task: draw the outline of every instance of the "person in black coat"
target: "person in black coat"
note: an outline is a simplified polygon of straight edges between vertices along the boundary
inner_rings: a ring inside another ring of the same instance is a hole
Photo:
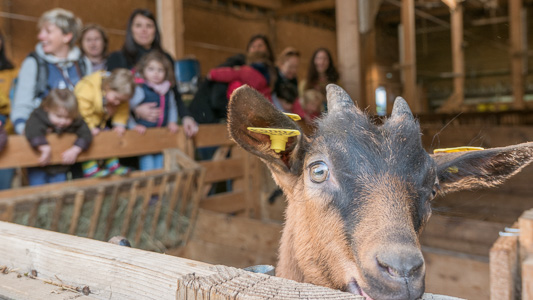
[[[107,69],[111,71],[117,68],[125,68],[133,70],[135,66],[144,55],[153,50],[161,51],[169,60],[174,68],[174,61],[170,54],[164,51],[161,46],[161,36],[154,16],[150,11],[143,9],[136,9],[130,16],[127,27],[125,42],[121,50],[111,53],[107,61]],[[182,120],[183,127],[185,132],[188,137],[194,136],[198,130],[198,125],[183,102],[179,93],[176,87],[173,87],[179,116]],[[159,116],[159,109],[152,104],[149,103],[137,106],[133,112],[136,117],[147,120],[156,121]]]

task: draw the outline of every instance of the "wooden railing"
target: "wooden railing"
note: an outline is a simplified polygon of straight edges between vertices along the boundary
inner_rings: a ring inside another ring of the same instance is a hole
[[[217,147],[214,157],[198,162],[206,170],[203,189],[200,202],[201,207],[207,208],[215,211],[230,213],[243,213],[249,216],[259,216],[260,206],[258,202],[257,189],[254,189],[254,176],[258,176],[255,171],[260,163],[258,159],[245,152],[230,139],[225,124],[200,125],[199,133],[192,139],[187,139],[182,129],[174,134],[163,128],[150,129],[143,135],[133,131],[127,131],[123,137],[119,137],[113,132],[102,132],[95,137],[90,148],[78,156],[78,161],[83,161],[113,157],[128,157],[160,152],[168,148],[178,149],[193,159],[197,148]],[[38,166],[39,153],[32,148],[23,136],[10,136],[6,148],[0,154],[0,168],[25,167]],[[35,187],[27,187],[0,191],[0,200],[32,194],[43,193],[65,187],[86,187],[102,183],[109,179],[81,179],[68,182]],[[59,136],[52,134],[47,137],[52,149],[51,164],[61,164],[61,153],[72,145],[76,137],[69,134]],[[216,191],[211,187],[218,182],[228,182],[229,191]],[[142,177],[153,175],[153,172],[138,172],[131,173],[130,177]]]

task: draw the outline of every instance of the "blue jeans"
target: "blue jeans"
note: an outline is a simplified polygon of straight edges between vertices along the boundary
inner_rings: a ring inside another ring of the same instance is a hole
[[[11,187],[12,180],[14,175],[14,169],[0,169],[0,190],[10,189]]]
[[[160,154],[154,154],[141,156],[139,159],[139,164],[140,170],[145,171],[153,170],[158,169],[162,169],[163,167],[163,154],[159,153]]]
[[[31,186],[44,185],[42,184],[53,183],[62,182],[66,181],[66,173],[50,174],[45,171],[45,169],[36,167],[37,168],[28,168],[28,175],[29,185]]]

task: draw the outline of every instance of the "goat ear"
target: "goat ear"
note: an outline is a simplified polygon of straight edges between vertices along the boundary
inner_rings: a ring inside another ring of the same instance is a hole
[[[497,186],[506,180],[519,172],[526,166],[533,161],[533,143],[525,143],[506,147],[489,149],[477,151],[435,154],[433,157],[437,164],[437,170],[440,185],[443,192],[450,192],[468,189],[491,187]]]
[[[299,156],[295,152],[300,152],[305,139],[302,135],[294,137],[290,137],[285,149],[287,150],[277,153],[270,148],[271,142],[269,136],[249,131],[248,127],[291,129],[301,131],[298,125],[276,108],[265,98],[257,91],[245,85],[234,91],[231,97],[228,107],[228,127],[229,133],[233,140],[246,150],[256,155],[261,158],[272,168],[285,172],[295,172],[295,164],[301,161],[301,152]]]

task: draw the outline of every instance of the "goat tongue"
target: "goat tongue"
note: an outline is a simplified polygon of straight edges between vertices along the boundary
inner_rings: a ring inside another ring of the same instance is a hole
[[[351,278],[351,279],[346,288],[346,291],[353,294],[358,295],[365,297],[366,300],[374,300],[368,296],[361,288],[358,284],[355,278]]]

